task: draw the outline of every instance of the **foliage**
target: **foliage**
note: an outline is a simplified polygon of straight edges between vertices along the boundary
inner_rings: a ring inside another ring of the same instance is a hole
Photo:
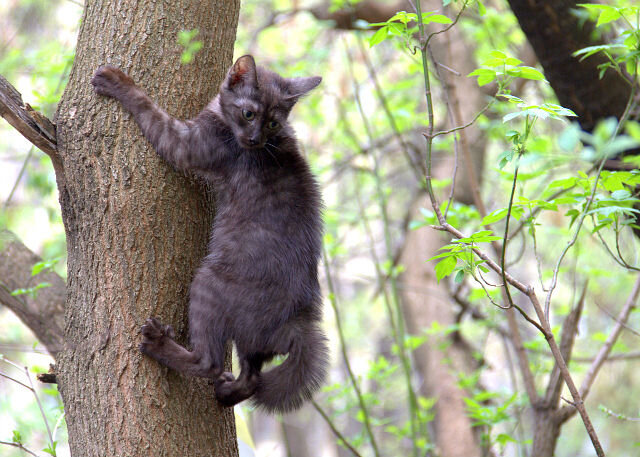
[[[362,455],[436,455],[433,430],[438,399],[426,395],[415,363],[418,351],[427,347],[439,350],[447,364],[452,341],[466,341],[478,363],[471,373],[462,373],[450,364],[465,395],[466,412],[482,439],[485,451],[500,455],[526,455],[532,436],[531,423],[523,418],[532,408],[521,386],[522,378],[509,368],[514,351],[495,341],[505,339],[505,309],[510,303],[500,295],[504,279],[493,266],[506,270],[549,297],[550,333],[559,341],[563,319],[574,309],[581,283],[589,282],[585,310],[569,370],[574,377],[583,378],[594,354],[605,344],[614,323],[599,307],[613,311],[626,297],[639,261],[632,229],[637,226],[639,173],[636,169],[603,170],[602,163],[639,146],[640,124],[626,119],[601,121],[592,133],[582,132],[572,120],[574,113],[557,103],[540,70],[522,56],[523,34],[503,3],[444,1],[447,10],[419,13],[402,11],[362,32],[336,32],[330,24],[316,22],[308,13],[292,14],[290,1],[244,1],[236,55],[252,52],[258,61],[287,76],[322,74],[324,91],[310,95],[293,113],[297,133],[322,183],[326,203],[323,282],[327,285],[327,318],[336,356],[330,381],[318,397],[316,407],[335,428],[339,444]],[[29,234],[43,208],[50,231],[38,245],[46,260],[32,269],[33,276],[48,269],[63,272],[65,251],[52,170],[46,158],[28,158],[27,153],[0,139],[0,154],[19,154],[19,164],[26,163],[25,180],[17,180],[19,192],[0,217],[12,231]],[[450,121],[445,89],[431,59],[424,68],[420,54],[431,34],[418,35],[425,24],[431,32],[444,32],[458,26],[474,45],[478,68],[468,74],[493,100],[467,124],[458,126]],[[74,56],[68,43],[29,43],[27,32],[0,57],[0,73],[13,78],[24,70],[36,91],[23,93],[51,115]],[[637,86],[638,52],[638,7],[631,2],[583,5],[582,12],[615,39],[608,44],[577,51],[576,56],[584,60],[600,53],[607,58],[600,71],[617,71]],[[612,366],[613,375],[594,385],[588,404],[605,404],[600,411],[588,407],[597,431],[608,440],[612,455],[632,455],[635,411],[629,409],[629,390],[638,380],[631,361]],[[452,157],[459,147],[461,131],[476,133],[489,141],[481,197],[486,209],[452,199],[449,186],[466,178],[459,173],[438,180],[425,178],[426,138],[434,164]],[[420,257],[432,265],[439,286],[404,284],[400,251],[410,232],[444,228],[437,210],[425,207],[415,215],[409,211],[430,184],[444,222],[461,232]],[[424,297],[450,293],[449,302],[460,318],[452,325],[437,322],[414,333],[407,332],[401,296],[411,286],[428,288]],[[23,419],[19,416],[1,439],[60,455],[63,438],[47,441],[35,403]],[[518,315],[536,391],[543,391],[554,365],[545,336]],[[588,441],[579,420],[563,427],[563,445],[557,456],[579,455]],[[178,32],[183,64],[191,62],[203,45],[198,30]],[[612,349],[618,357],[630,354],[638,341],[629,331],[618,339]],[[55,417],[60,402],[49,398],[45,417]],[[15,294],[35,294],[44,282],[16,289]],[[332,0],[333,11],[358,3]],[[632,313],[627,326],[638,328],[638,312]],[[29,340],[18,331],[5,332],[19,341]],[[515,306],[527,300],[525,293],[512,297]],[[621,159],[638,167],[637,155]],[[16,407],[3,399],[3,410]],[[626,378],[626,383],[616,382],[616,375]],[[426,91],[424,76],[432,85]]]

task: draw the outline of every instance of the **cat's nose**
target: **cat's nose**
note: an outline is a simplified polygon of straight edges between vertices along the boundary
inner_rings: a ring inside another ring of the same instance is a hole
[[[259,143],[258,142],[256,139],[252,138],[251,137],[248,141],[251,146],[255,146]]]

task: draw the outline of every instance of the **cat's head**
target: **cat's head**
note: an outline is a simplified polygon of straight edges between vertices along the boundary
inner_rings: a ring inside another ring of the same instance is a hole
[[[299,98],[317,86],[321,81],[322,77],[284,78],[277,74],[261,67],[257,67],[252,56],[246,55],[239,58],[231,68],[226,78],[222,84],[219,96],[220,108],[226,121],[231,128],[239,144],[244,148],[251,149],[264,147],[268,140],[278,134],[282,129],[287,127],[287,118],[292,108]]]

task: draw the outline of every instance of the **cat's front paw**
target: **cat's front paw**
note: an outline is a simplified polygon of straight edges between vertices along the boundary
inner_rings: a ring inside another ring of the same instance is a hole
[[[141,333],[143,337],[143,341],[139,346],[140,352],[150,355],[157,352],[159,348],[163,345],[166,338],[172,339],[175,337],[175,333],[171,325],[163,325],[157,318],[149,318],[141,328]]]
[[[122,95],[127,88],[135,85],[134,81],[126,74],[117,68],[110,66],[101,66],[96,71],[91,80],[91,82],[97,94],[117,98]]]

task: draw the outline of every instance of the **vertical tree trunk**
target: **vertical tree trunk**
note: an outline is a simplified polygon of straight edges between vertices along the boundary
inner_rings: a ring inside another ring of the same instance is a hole
[[[138,353],[139,327],[151,315],[173,324],[184,343],[186,332],[186,305],[191,275],[204,254],[213,213],[212,195],[200,184],[163,164],[141,135],[132,119],[115,101],[95,96],[89,81],[97,66],[108,63],[123,68],[170,114],[183,118],[194,116],[214,95],[231,61],[240,1],[219,0],[158,2],[147,0],[87,0],[72,74],[57,113],[57,131],[60,162],[57,179],[68,246],[68,284],[64,348],[58,357],[58,381],[65,405],[72,455],[77,456],[237,456],[232,409],[222,410],[215,401],[212,388],[204,381],[184,378]],[[176,41],[178,31],[199,28],[204,47],[191,65],[180,65],[181,50]]]

